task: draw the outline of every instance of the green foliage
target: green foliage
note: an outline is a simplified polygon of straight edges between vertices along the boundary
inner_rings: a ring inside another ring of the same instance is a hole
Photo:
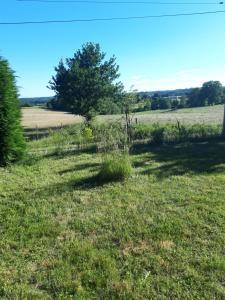
[[[147,111],[151,110],[151,103],[152,101],[151,97],[145,94],[141,95],[143,94],[137,93],[136,98],[136,105],[133,109],[132,111],[135,112]]]
[[[172,106],[172,102],[170,98],[171,97],[160,97],[158,94],[154,94],[152,98],[151,104],[151,108],[152,110],[165,109],[170,109]]]
[[[148,111],[151,110],[151,100],[149,99],[148,98],[145,102],[144,107],[144,111]]]
[[[187,103],[188,107],[193,107],[204,106],[202,102],[201,104],[200,97],[200,90],[199,88],[195,88],[189,93],[188,97],[188,101]]]
[[[87,126],[83,129],[83,134],[85,139],[90,142],[91,141],[93,140],[94,136],[93,137],[93,132],[92,128],[91,128]]]
[[[219,104],[223,102],[224,96],[224,92],[222,84],[218,81],[208,81],[210,82],[205,82],[202,87],[200,93],[200,97],[201,101],[205,103],[206,105],[210,105]]]
[[[153,98],[152,102],[151,103],[151,110],[158,110],[159,108],[159,102],[157,98]]]
[[[131,175],[132,171],[132,167],[130,159],[128,154],[126,153],[115,152],[115,153],[110,154],[106,154],[103,158],[103,160],[101,168],[99,174],[100,181],[124,180],[123,179],[127,178]]]
[[[122,150],[127,149],[127,135],[126,135],[124,126],[119,122],[113,122],[115,123],[103,124],[95,124],[93,130],[94,130],[95,142],[96,142],[98,146],[98,150],[101,152],[107,153],[113,151]]]
[[[201,88],[194,88],[189,91],[189,93],[178,97],[169,96],[169,94],[165,94],[162,96],[156,93],[151,98],[147,95],[139,95],[138,100],[139,105],[137,111],[143,111],[147,110],[147,106],[145,110],[145,105],[140,105],[141,101],[143,103],[148,99],[151,103],[151,110],[171,109],[172,108],[173,110],[180,109],[187,107],[198,107],[224,103],[225,99],[225,91],[222,85],[219,81],[208,81],[210,82],[205,82]]]
[[[157,124],[154,124],[153,126],[153,130],[151,134],[151,143],[155,145],[159,145],[163,144],[164,140],[164,133],[165,129],[164,127]]]
[[[177,99],[173,99],[175,100],[172,100],[171,104],[171,108],[174,110],[178,109],[179,105],[179,100]]]
[[[112,114],[120,114],[122,111],[122,103],[117,101],[114,100],[116,99],[104,98],[102,99],[100,99],[97,104],[97,109],[98,113],[103,115]]]
[[[126,135],[127,143],[128,148],[130,148],[132,143],[132,118],[133,120],[132,112],[134,103],[138,102],[137,101],[137,92],[131,85],[130,91],[124,95],[123,100],[123,109],[125,125],[125,131]]]
[[[88,117],[90,116],[90,111],[93,110],[97,112],[100,99],[101,100],[106,98],[112,102],[121,97],[122,88],[123,88],[121,83],[115,81],[120,77],[118,72],[119,68],[116,63],[116,59],[113,55],[109,60],[105,60],[106,53],[101,52],[99,44],[88,43],[75,53],[73,58],[68,58],[65,63],[61,60],[55,69],[56,75],[52,77],[52,81],[50,81],[50,87],[56,94],[55,100],[51,101],[51,105],[54,109],[54,105],[59,109],[63,109]]]
[[[222,127],[221,125],[211,125],[201,124],[187,125],[183,125],[178,122],[177,124],[154,124],[150,125],[146,124],[141,124],[135,125],[133,129],[134,139],[137,140],[148,140],[152,144],[159,145],[164,143],[168,144],[169,143],[178,143],[186,141],[203,140],[217,138],[221,135],[221,131]]]
[[[166,98],[159,98],[159,109],[170,109],[172,106],[171,99],[168,97],[164,97]]]
[[[23,131],[20,123],[21,119],[18,96],[17,91],[14,74],[12,70],[11,70],[7,61],[0,57],[0,165],[6,165],[7,163],[20,160],[23,156],[25,148],[25,141],[23,135]]]
[[[224,95],[224,89],[222,85],[219,81],[210,81],[204,83],[201,89],[197,88],[192,90],[190,94],[188,96],[188,100],[187,105],[190,107],[194,107],[211,105],[224,103],[225,96]]]
[[[87,145],[90,141],[88,138],[88,141],[85,133],[84,135],[84,130],[86,126],[85,124],[79,124],[56,130],[55,131],[51,130],[50,129],[48,135],[38,140],[32,141],[34,142],[30,144],[29,150],[33,152],[34,151],[39,151],[42,153],[51,154],[49,153],[61,155],[62,154],[73,148],[81,148]]]
[[[180,99],[178,106],[179,110],[180,109],[187,107],[187,97],[186,96],[182,96]]]

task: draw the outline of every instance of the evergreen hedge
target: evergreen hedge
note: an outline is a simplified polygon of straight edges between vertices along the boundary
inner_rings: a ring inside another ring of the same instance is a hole
[[[0,165],[3,166],[10,162],[20,160],[23,156],[25,149],[25,143],[22,126],[21,125],[21,112],[20,112],[18,96],[14,72],[10,69],[8,61],[0,57]]]

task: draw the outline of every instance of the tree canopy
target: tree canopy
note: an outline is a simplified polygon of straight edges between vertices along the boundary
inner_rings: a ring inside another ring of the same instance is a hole
[[[190,107],[194,107],[212,105],[223,103],[225,98],[224,89],[222,85],[219,81],[207,81],[209,82],[205,82],[201,88],[194,88],[188,96],[188,106]]]
[[[202,87],[200,93],[200,98],[205,105],[211,105],[218,104],[222,102],[224,98],[224,90],[222,84],[218,81],[208,81],[210,82],[205,82]]]
[[[99,105],[104,105],[105,101],[108,103],[104,106],[108,106],[109,99],[117,102],[122,93],[123,88],[122,83],[116,80],[119,78],[119,67],[116,63],[115,55],[107,60],[106,59],[106,54],[100,50],[100,44],[94,44],[89,42],[76,52],[72,58],[67,58],[64,63],[62,59],[56,69],[55,67],[56,74],[49,83],[49,88],[55,91],[56,95],[53,104],[56,108],[64,109],[87,117],[91,111],[96,111],[99,109]]]

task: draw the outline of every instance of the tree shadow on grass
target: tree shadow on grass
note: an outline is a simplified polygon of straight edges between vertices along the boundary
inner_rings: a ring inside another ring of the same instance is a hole
[[[104,186],[105,184],[109,183],[109,181],[101,180],[101,179],[98,174],[90,177],[88,177],[82,178],[73,182],[73,186],[75,189],[82,190],[87,190],[95,188]]]
[[[42,202],[45,198],[47,202],[51,197],[51,199],[55,199],[55,197],[62,197],[64,194],[67,195],[72,192],[76,190],[89,190],[94,188],[103,186],[106,182],[101,182],[98,177],[99,176],[94,175],[88,177],[76,179],[71,179],[66,181],[62,181],[55,183],[49,183],[36,188],[35,189],[31,187],[26,187],[21,191],[16,191],[12,193],[8,196],[11,200],[15,200],[15,199],[19,200],[24,201],[24,199],[28,199],[25,201],[32,201],[36,199],[39,201],[41,198]]]
[[[91,146],[83,148],[76,148],[67,150],[63,149],[56,149],[49,153],[45,154],[42,155],[42,158],[47,158],[58,159],[56,160],[67,158],[71,156],[77,155],[88,154],[93,154],[97,152],[96,147],[94,144],[93,146]]]
[[[151,174],[155,175],[160,178],[167,177],[175,175],[183,175],[187,173],[193,173],[197,174],[206,173],[225,173],[225,141],[217,140],[218,141],[213,141],[193,143],[189,143],[177,145],[172,145],[157,147],[152,147],[148,146],[149,155],[142,160],[137,161],[136,166],[145,168],[144,169],[141,174]],[[137,149],[137,154],[147,153],[147,146],[144,145],[142,151],[140,145]],[[160,166],[153,167],[156,162]],[[150,161],[147,167],[146,165],[146,161]]]
[[[62,175],[72,172],[79,171],[86,169],[90,169],[93,171],[101,164],[97,163],[81,163],[83,164],[75,165],[74,167],[60,171],[59,174]]]
[[[59,131],[63,129],[68,128],[71,126],[69,125],[62,125],[58,126],[53,126],[41,128],[37,127],[26,127],[22,130],[24,130],[24,134],[27,139],[27,140],[31,141],[32,140],[39,140],[50,135],[53,132]]]
[[[60,196],[64,194],[65,193],[72,192],[76,190],[90,190],[95,188],[102,187],[108,183],[110,182],[108,181],[102,181],[99,177],[98,175],[94,175],[90,176],[77,179],[70,179],[72,180],[57,183],[44,186],[40,189],[39,189],[35,192],[36,196],[36,197],[41,198],[49,196],[53,197],[56,196]]]

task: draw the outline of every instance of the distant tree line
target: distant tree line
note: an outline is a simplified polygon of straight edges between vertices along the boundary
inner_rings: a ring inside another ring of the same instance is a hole
[[[157,93],[150,97],[148,93],[140,93],[137,98],[137,105],[134,111],[142,111],[166,109],[174,109],[194,107],[198,107],[212,105],[221,104],[225,102],[225,89],[219,81],[208,81],[210,82],[205,82],[201,88],[196,88],[192,89],[189,93],[178,96],[173,96],[164,94],[163,96]]]
[[[28,107],[42,105],[46,105],[46,103],[50,101],[53,98],[51,97],[37,97],[29,98],[31,97],[28,97],[24,98],[19,98],[19,101],[20,107]]]
[[[188,107],[192,107],[205,106],[210,105],[221,104],[225,102],[225,90],[222,85],[219,81],[208,81],[210,82],[205,82],[202,87],[202,88],[194,88],[188,96]]]
[[[160,96],[160,95],[156,93],[152,96],[142,95],[141,97],[140,94],[137,98],[137,103],[136,108],[133,110],[137,112],[144,111],[154,110],[173,109],[182,108],[186,107],[187,97],[185,96]]]

